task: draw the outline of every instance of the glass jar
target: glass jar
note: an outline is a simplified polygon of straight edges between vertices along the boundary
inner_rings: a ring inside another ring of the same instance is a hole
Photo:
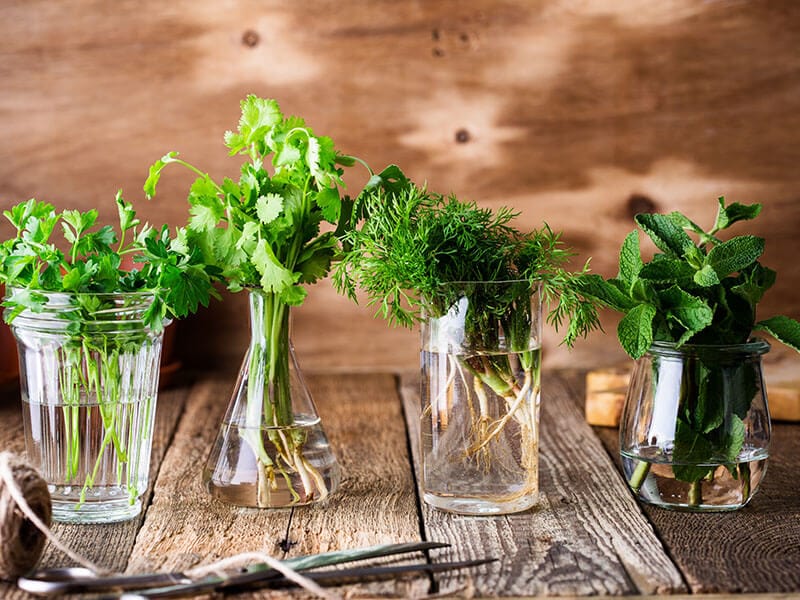
[[[439,306],[429,306],[421,328],[421,483],[423,499],[432,506],[449,512],[477,515],[505,514],[526,510],[538,502],[538,430],[540,401],[541,313],[540,290],[526,281],[498,281],[494,282],[464,282],[449,284],[441,291]]]
[[[131,519],[141,512],[141,496],[147,491],[163,331],[156,332],[145,323],[143,316],[154,300],[150,293],[82,294],[36,292],[46,300],[39,311],[25,309],[12,320],[11,327],[18,347],[23,421],[28,461],[42,474],[51,492],[54,521],[84,523],[105,523]]]
[[[672,343],[656,342],[645,355],[635,363],[621,421],[620,446],[624,473],[631,488],[642,501],[667,508],[691,511],[735,510],[745,505],[757,491],[766,471],[771,431],[771,426],[760,358],[769,350],[769,344],[760,338],[736,345],[686,345],[679,347]]]
[[[210,494],[217,499],[236,505],[264,508],[279,508],[310,504],[324,500],[338,488],[341,471],[324,431],[310,392],[298,367],[290,336],[290,308],[276,294],[253,288],[249,292],[249,308],[251,339],[224,419],[204,468],[203,481]]]

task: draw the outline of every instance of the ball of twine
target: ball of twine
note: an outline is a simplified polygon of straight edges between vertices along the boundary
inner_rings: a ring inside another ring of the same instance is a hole
[[[1,452],[0,457],[0,579],[12,580],[30,571],[40,559],[47,538],[33,518],[28,516],[17,495],[21,495],[27,507],[42,524],[49,528],[51,520],[51,497],[46,483],[38,472],[18,457],[8,452]]]

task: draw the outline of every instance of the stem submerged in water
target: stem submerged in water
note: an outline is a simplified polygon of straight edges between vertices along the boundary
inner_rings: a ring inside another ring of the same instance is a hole
[[[281,480],[292,499],[291,504],[300,504],[323,499],[330,493],[323,477],[304,455],[306,436],[302,424],[296,423],[292,399],[289,329],[289,307],[275,294],[251,290],[251,343],[249,351],[245,417],[245,426],[240,432],[241,437],[256,456],[258,477],[256,506],[267,507],[285,504],[272,498],[280,489]]]

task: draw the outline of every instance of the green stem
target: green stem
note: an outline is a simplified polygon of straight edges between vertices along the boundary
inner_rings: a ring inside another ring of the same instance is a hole
[[[738,467],[739,473],[740,478],[742,482],[742,503],[747,502],[750,495],[751,485],[751,472],[749,463],[740,463]]]
[[[649,473],[651,465],[648,461],[640,461],[630,478],[629,484],[633,491],[638,494],[645,480]]]
[[[697,480],[690,483],[690,486],[688,492],[688,497],[687,501],[689,506],[696,507],[700,505],[702,501],[702,480]]]

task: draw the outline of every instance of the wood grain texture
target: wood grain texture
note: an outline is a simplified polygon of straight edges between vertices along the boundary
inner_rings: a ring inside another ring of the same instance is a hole
[[[178,388],[159,392],[150,465],[150,478],[148,489],[142,498],[143,513],[130,521],[99,525],[83,525],[54,523],[52,529],[55,535],[71,549],[95,563],[110,570],[123,571],[127,564],[138,532],[143,522],[151,500],[155,482],[159,475],[162,461],[170,442],[188,394],[188,388]],[[24,439],[18,395],[17,403],[0,401],[0,448],[24,455]],[[44,568],[67,566],[75,564],[48,543],[38,566]],[[12,599],[32,598],[11,584],[0,582],[0,597]]]
[[[344,475],[340,490],[323,504],[289,510],[264,510],[231,506],[212,499],[201,485],[201,471],[215,437],[231,392],[231,381],[225,380],[205,381],[192,390],[188,406],[163,465],[150,508],[128,565],[128,572],[185,569],[243,552],[258,551],[281,557],[394,542],[419,540],[420,532],[404,427],[394,378],[390,375],[353,375],[345,376],[308,376],[309,385],[317,401],[325,430],[343,469]],[[427,593],[429,583],[425,577],[394,584],[349,588],[352,594],[362,591],[400,597]],[[287,535],[291,548],[287,555],[278,545]],[[371,435],[376,422],[381,423],[380,435]],[[252,597],[268,597],[263,591]]]
[[[676,563],[680,568],[694,593],[800,593],[800,545],[797,541],[800,531],[800,497],[797,492],[795,469],[800,461],[800,424],[774,424],[768,471],[757,493],[746,507],[734,513],[684,513],[665,510],[642,504],[643,509]],[[619,452],[619,437],[617,429],[597,427],[595,432],[621,471]],[[573,395],[584,385],[579,377],[569,378]]]
[[[363,157],[376,168],[395,161],[417,180],[491,207],[507,204],[522,212],[519,223],[524,230],[546,221],[600,273],[614,275],[617,251],[636,211],[681,209],[702,225],[711,221],[716,196],[766,205],[753,231],[768,238],[764,261],[781,275],[764,304],[765,314],[785,313],[798,318],[800,263],[793,259],[800,216],[797,130],[800,126],[800,4],[791,0],[716,1],[568,0],[448,0],[406,3],[401,11],[391,2],[316,0],[300,3],[260,0],[117,1],[112,6],[100,0],[7,0],[0,5],[0,209],[34,196],[66,208],[98,206],[105,223],[114,217],[113,193],[121,187],[149,221],[179,223],[186,219],[185,197],[192,178],[176,169],[165,174],[158,199],[144,203],[141,190],[150,162],[172,149],[217,177],[238,175],[238,162],[227,157],[221,134],[236,125],[239,100],[250,92],[278,98],[286,112],[304,115],[317,132],[332,136],[342,150]],[[372,311],[341,300],[327,284],[314,288],[297,324],[297,351],[318,369],[414,368],[416,340],[371,318]],[[186,356],[204,369],[216,364],[229,348],[244,348],[247,332],[236,303],[215,304],[202,323],[232,322],[232,329],[208,327],[183,343]],[[548,333],[545,360],[552,366],[609,364],[624,355],[599,332],[570,354]],[[341,354],[355,331],[370,351]],[[347,174],[351,192],[367,178],[362,170]],[[615,316],[605,316],[606,331],[614,330]],[[0,224],[0,239],[10,233],[9,224]]]
[[[624,484],[602,446],[592,434],[564,384],[556,374],[544,373],[543,384],[540,460],[540,502],[532,511],[499,517],[470,517],[447,514],[423,505],[422,512],[426,536],[453,542],[452,556],[461,559],[491,556],[499,558],[499,562],[482,567],[477,576],[463,575],[437,577],[440,590],[446,593],[465,592],[487,596],[499,589],[504,595],[533,596],[608,595],[680,592],[686,590],[681,576],[635,503],[625,489]],[[419,429],[419,383],[415,374],[403,378],[402,389],[410,435],[415,440]],[[415,459],[419,478],[418,450]]]

